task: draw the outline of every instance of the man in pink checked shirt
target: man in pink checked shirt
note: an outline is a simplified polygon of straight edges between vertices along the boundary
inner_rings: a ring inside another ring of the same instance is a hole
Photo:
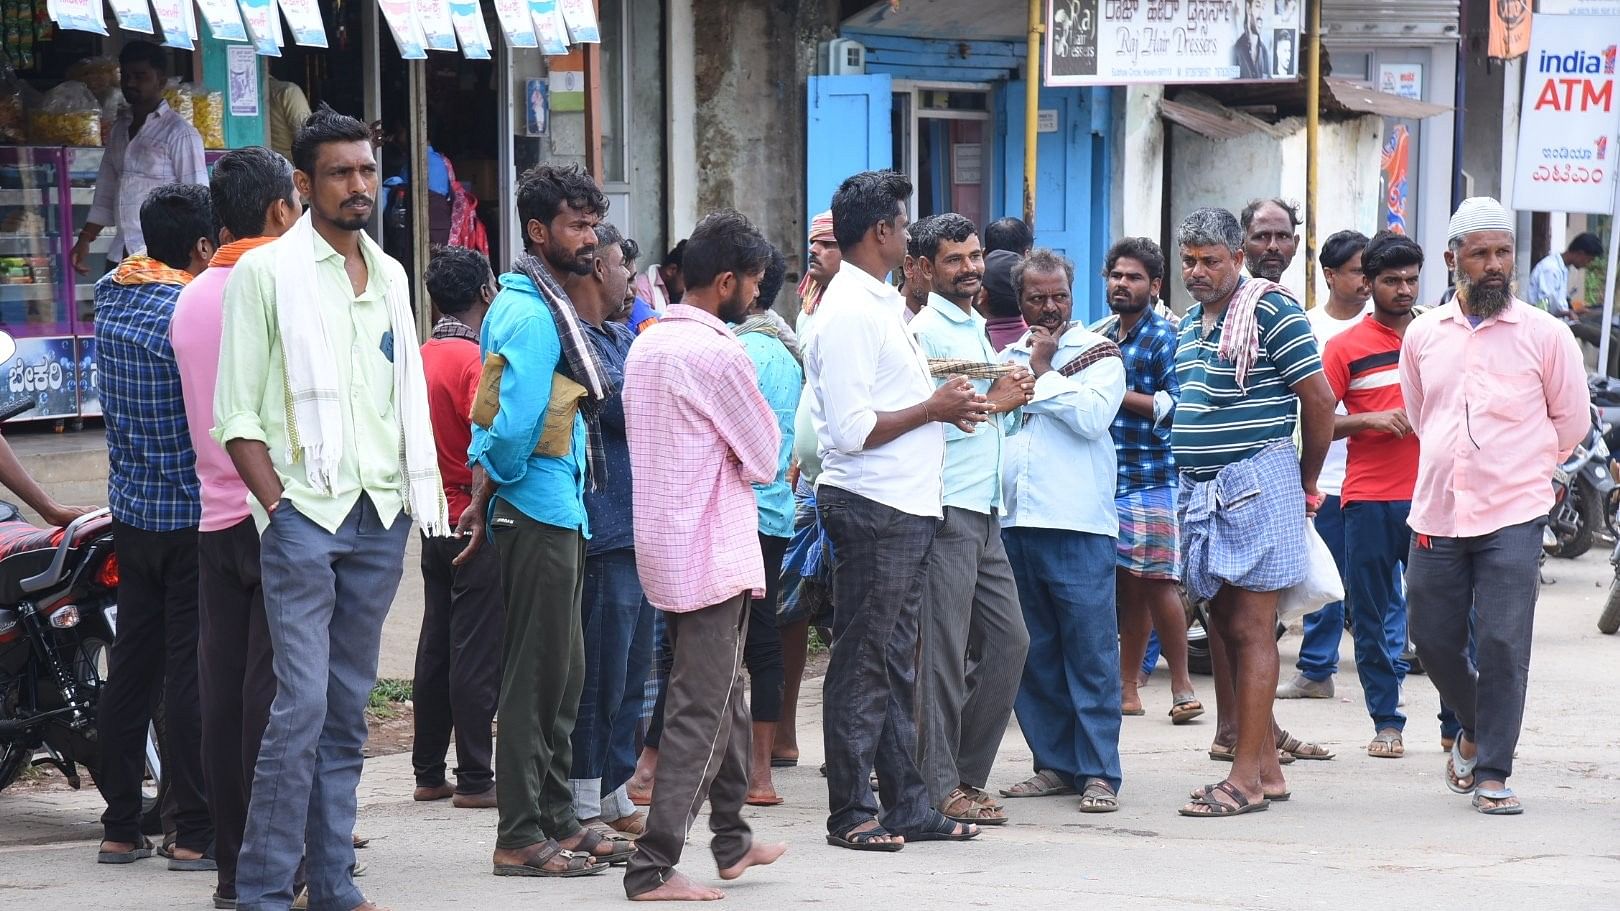
[[[745,217],[730,209],[704,217],[687,241],[680,271],[687,290],[680,303],[670,306],[656,330],[641,337],[626,360],[623,397],[632,470],[636,560],[646,597],[664,615],[676,655],[666,694],[666,718],[649,819],[624,879],[631,900],[717,900],[725,894],[694,882],[676,870],[691,820],[706,799],[710,804],[711,847],[722,879],[734,880],[752,866],[772,863],[787,849],[785,844],[755,844],[741,813],[749,786],[750,720],[740,671],[751,598],[765,590],[765,571],[759,542],[757,504],[751,484],[775,478],[780,440],[775,415],[759,391],[752,362],[726,323],[745,319],[772,251],[771,247]]]

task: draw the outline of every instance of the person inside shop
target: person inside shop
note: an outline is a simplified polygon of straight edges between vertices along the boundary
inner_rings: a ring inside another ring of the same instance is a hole
[[[298,130],[311,114],[308,98],[301,87],[295,83],[268,76],[266,80],[268,104],[267,108],[270,144],[271,149],[289,160],[292,156],[292,144]]]
[[[87,261],[92,243],[108,225],[116,228],[119,234],[107,257],[116,263],[129,254],[145,250],[146,245],[139,218],[142,204],[154,188],[175,183],[208,185],[202,138],[190,120],[173,111],[163,99],[168,65],[164,50],[152,43],[137,41],[126,44],[119,55],[121,89],[127,105],[112,127],[103,156],[90,212],[70,256],[73,267],[81,276],[89,274],[91,266]]]

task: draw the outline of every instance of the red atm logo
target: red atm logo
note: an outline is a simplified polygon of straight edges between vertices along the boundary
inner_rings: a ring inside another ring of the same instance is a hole
[[[1537,96],[1533,109],[1566,112],[1612,111],[1613,103],[1613,81],[1609,77],[1615,74],[1617,47],[1612,44],[1597,55],[1580,50],[1561,55],[1541,52],[1536,70],[1547,75]]]

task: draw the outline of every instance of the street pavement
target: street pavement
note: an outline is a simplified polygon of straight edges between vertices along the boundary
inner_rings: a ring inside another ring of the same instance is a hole
[[[1124,786],[1120,813],[1083,816],[1074,797],[1007,801],[1014,822],[967,844],[918,844],[892,855],[850,853],[824,844],[825,788],[820,776],[820,680],[807,684],[800,716],[818,727],[805,730],[803,764],[776,774],[786,805],[747,812],[759,838],[789,842],[786,857],[729,885],[726,907],[739,909],[836,908],[1199,909],[1620,909],[1620,748],[1613,677],[1620,664],[1620,638],[1598,635],[1595,624],[1611,573],[1603,552],[1576,561],[1551,561],[1539,612],[1528,709],[1513,783],[1527,806],[1520,818],[1484,818],[1444,787],[1434,689],[1423,676],[1408,679],[1407,758],[1374,760],[1363,751],[1371,735],[1346,638],[1336,699],[1278,703],[1277,714],[1285,729],[1335,748],[1338,759],[1285,767],[1294,798],[1263,813],[1223,820],[1179,818],[1189,787],[1220,779],[1227,767],[1206,758],[1213,717],[1183,728],[1170,725],[1168,682],[1162,668],[1144,694],[1148,716],[1123,719]],[[359,831],[373,840],[359,855],[369,869],[359,883],[370,898],[397,911],[624,907],[620,872],[579,880],[496,879],[489,875],[495,813],[412,802],[409,755],[369,760],[360,795]],[[95,792],[33,791],[0,794],[0,909],[206,909],[213,875],[168,873],[158,858],[119,868],[93,864],[101,803]],[[1026,776],[1030,757],[1015,727],[1006,737],[991,786],[1006,787]],[[701,881],[718,885],[700,818],[683,869]],[[1297,633],[1282,640],[1285,675],[1298,648]],[[1195,678],[1206,701],[1212,701],[1207,678]]]

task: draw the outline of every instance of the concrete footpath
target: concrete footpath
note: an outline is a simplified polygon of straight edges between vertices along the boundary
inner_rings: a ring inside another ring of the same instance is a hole
[[[1183,728],[1168,723],[1169,686],[1162,669],[1144,694],[1149,715],[1123,719],[1123,809],[1112,815],[1081,815],[1074,797],[1007,801],[1013,822],[968,844],[918,844],[894,855],[849,853],[824,844],[825,789],[816,769],[821,753],[819,729],[806,731],[804,764],[776,775],[785,806],[748,811],[759,838],[790,842],[786,857],[729,885],[726,907],[757,910],[815,906],[844,908],[1187,909],[1620,909],[1620,736],[1612,678],[1620,663],[1620,638],[1599,636],[1595,624],[1611,573],[1603,553],[1552,563],[1538,618],[1530,698],[1514,783],[1528,810],[1518,818],[1486,818],[1444,787],[1432,687],[1423,676],[1408,679],[1407,758],[1375,761],[1363,752],[1371,735],[1346,638],[1336,699],[1278,703],[1283,727],[1338,751],[1331,762],[1299,762],[1286,768],[1294,799],[1258,814],[1220,821],[1177,817],[1189,787],[1221,778],[1226,767],[1206,758],[1213,717]],[[495,813],[412,802],[408,754],[369,760],[360,797],[359,831],[373,841],[359,856],[370,868],[360,882],[368,897],[396,911],[625,907],[619,871],[583,880],[512,880],[490,876]],[[94,792],[34,791],[0,793],[0,909],[208,909],[213,875],[168,873],[157,858],[124,868],[93,863],[101,802]],[[1006,787],[1027,774],[1029,755],[1016,727],[1006,737],[992,787]],[[700,880],[718,884],[700,818],[684,869]],[[807,684],[802,718],[819,723],[820,689]],[[1283,639],[1285,671],[1290,670],[1299,639]],[[1207,678],[1195,678],[1206,701],[1212,701]]]

